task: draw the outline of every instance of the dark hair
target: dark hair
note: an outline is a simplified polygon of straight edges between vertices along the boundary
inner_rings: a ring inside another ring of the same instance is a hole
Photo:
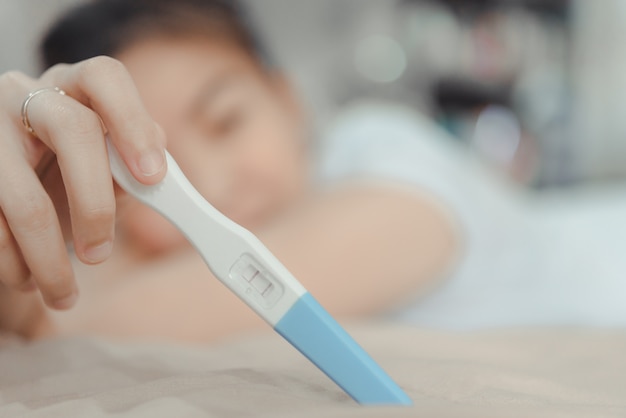
[[[41,58],[45,69],[59,63],[75,63],[95,56],[104,55],[113,56],[141,38],[158,35],[175,36],[203,35],[231,42],[242,48],[261,63],[268,64],[268,58],[240,4],[234,0],[93,0],[71,10],[56,21],[45,36],[40,46]]]

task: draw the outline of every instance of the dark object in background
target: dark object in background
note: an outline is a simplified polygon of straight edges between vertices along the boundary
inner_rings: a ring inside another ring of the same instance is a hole
[[[433,84],[432,95],[434,103],[441,112],[457,112],[470,111],[493,104],[510,107],[512,101],[511,96],[512,94],[510,85],[485,83],[468,79],[458,78],[442,78]]]

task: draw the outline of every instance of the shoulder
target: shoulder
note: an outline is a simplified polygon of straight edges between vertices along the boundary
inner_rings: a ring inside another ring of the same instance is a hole
[[[320,144],[320,175],[323,179],[341,176],[354,170],[361,171],[376,171],[382,174],[386,171],[393,171],[392,166],[405,166],[409,163],[413,170],[413,174],[424,173],[435,169],[439,171],[452,169],[459,164],[464,164],[465,155],[456,142],[433,122],[425,116],[405,106],[378,102],[363,102],[351,106],[339,113],[329,126]]]

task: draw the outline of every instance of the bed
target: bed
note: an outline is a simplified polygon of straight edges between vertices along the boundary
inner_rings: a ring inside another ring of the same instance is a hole
[[[0,417],[253,417],[518,417],[626,417],[626,332],[611,330],[570,329],[528,329],[455,333],[427,330],[384,322],[347,324],[348,330],[397,381],[415,401],[413,407],[363,407],[356,404],[288,344],[271,331],[249,334],[208,346],[190,346],[159,342],[123,342],[84,337],[62,338],[29,343],[7,338],[0,339]]]

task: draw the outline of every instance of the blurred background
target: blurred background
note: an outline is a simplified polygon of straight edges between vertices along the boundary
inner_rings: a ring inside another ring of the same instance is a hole
[[[248,0],[252,15],[276,63],[286,69],[301,93],[320,130],[331,120],[337,109],[360,97],[376,98],[404,103],[429,116],[487,164],[518,182],[532,188],[552,188],[592,182],[622,182],[626,177],[626,115],[622,115],[622,99],[626,97],[626,48],[621,41],[626,39],[626,0],[303,0]],[[82,0],[0,0],[0,72],[16,68],[35,76],[39,71],[36,47],[40,36],[52,19],[65,8]]]

